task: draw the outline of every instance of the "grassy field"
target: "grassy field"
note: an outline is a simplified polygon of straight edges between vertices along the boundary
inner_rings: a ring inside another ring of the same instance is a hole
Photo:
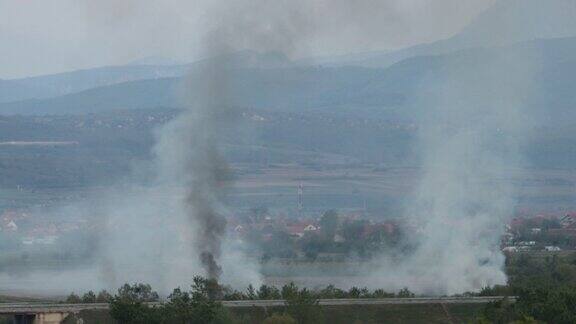
[[[454,305],[425,304],[421,305],[362,305],[340,306],[326,306],[322,307],[325,323],[337,324],[402,323],[465,323],[470,321],[477,315],[481,313],[483,305],[474,304],[466,305]],[[242,319],[250,318],[250,323],[259,323],[267,316],[275,312],[283,312],[281,308],[276,309],[233,309],[232,311],[235,316]]]
[[[386,168],[373,165],[357,166],[306,166],[291,164],[262,165],[258,164],[235,164],[236,178],[232,183],[226,199],[227,204],[234,208],[248,208],[264,206],[272,209],[297,210],[297,188],[301,183],[304,188],[304,212],[317,213],[328,209],[351,210],[368,210],[374,216],[394,217],[401,216],[405,204],[410,201],[410,195],[416,187],[424,170],[413,168]],[[507,183],[513,184],[518,194],[519,202],[518,208],[531,211],[559,211],[576,208],[576,196],[573,191],[576,186],[576,174],[570,170],[550,169],[511,169],[505,178],[491,179],[476,179],[490,184]],[[109,190],[105,187],[94,187],[26,189],[21,190],[11,189],[0,189],[0,208],[18,208],[32,206],[42,207],[59,205],[98,196]],[[159,193],[157,199],[163,199],[163,194]]]
[[[325,323],[336,324],[368,324],[391,323],[412,323],[416,324],[441,323],[467,323],[482,312],[483,305],[477,304],[442,305],[438,304],[423,304],[421,305],[382,305],[326,306],[322,308]],[[266,317],[276,313],[281,313],[285,310],[281,307],[267,308],[254,307],[250,308],[237,308],[229,309],[234,319],[241,323],[260,324]],[[107,313],[100,311],[83,311],[75,316],[69,318],[63,323],[77,323],[77,318],[82,318],[84,324],[114,323]]]

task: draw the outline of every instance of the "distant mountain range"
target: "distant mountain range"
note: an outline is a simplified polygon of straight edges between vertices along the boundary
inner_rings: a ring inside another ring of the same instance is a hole
[[[185,66],[159,66],[137,65],[126,65],[124,66],[114,66],[74,71],[50,75],[10,80],[4,80],[4,85],[0,82],[0,102],[9,102],[19,100],[51,98],[79,92],[94,88],[113,85],[120,83],[146,79],[153,79],[169,77],[174,77],[183,75],[185,70]],[[1,96],[7,86],[15,87],[19,87],[27,90],[17,92],[11,97]]]
[[[189,64],[170,65],[163,61],[152,58],[135,61],[123,66],[112,66],[74,71],[50,75],[9,80],[0,80],[0,103],[32,99],[46,99],[80,92],[90,89],[134,81],[169,78],[170,77],[181,77],[192,71],[211,65],[224,65],[228,67],[259,67],[263,68],[272,67],[283,67],[291,64],[284,55],[276,53],[259,53],[252,51],[243,51],[202,60]],[[156,63],[154,66],[149,63]]]
[[[450,38],[427,44],[421,44],[396,51],[364,53],[333,58],[324,58],[319,61],[328,66],[354,65],[368,67],[387,67],[408,58],[418,56],[438,55],[465,49],[479,47],[496,47],[540,39],[572,37],[576,35],[576,3],[572,0],[501,0],[480,15],[460,32]]]
[[[152,129],[174,117],[180,108],[197,103],[207,91],[206,70],[215,67],[226,76],[216,103],[239,107],[238,129],[222,129],[226,158],[233,163],[253,163],[272,166],[277,163],[300,163],[313,167],[370,163],[384,167],[418,167],[421,150],[415,146],[418,127],[423,124],[422,117],[432,115],[447,102],[442,97],[445,93],[462,95],[463,101],[448,101],[454,114],[464,105],[511,104],[506,95],[518,83],[527,82],[522,94],[529,100],[521,103],[536,130],[525,155],[530,166],[548,168],[573,168],[576,163],[576,27],[576,0],[500,0],[457,35],[445,40],[391,52],[375,52],[292,61],[280,53],[236,52],[185,64],[159,58],[146,58],[121,66],[111,66],[29,78],[0,81],[0,141],[73,141],[81,144],[67,147],[21,147],[5,146],[0,152],[0,184],[9,187],[62,187],[110,182],[128,174],[136,162],[144,171],[155,138]],[[469,109],[464,122],[474,122]]]
[[[366,53],[322,59],[322,68],[308,60],[293,62],[280,53],[261,53],[245,51],[209,58],[189,64],[168,65],[155,59],[144,60],[140,63],[161,63],[156,65],[140,65],[138,61],[128,65],[82,70],[52,75],[11,80],[0,80],[0,114],[81,114],[123,109],[178,108],[195,101],[206,89],[201,71],[206,67],[217,66],[227,73],[227,93],[221,102],[232,106],[283,111],[331,111],[335,113],[351,113],[391,119],[411,119],[426,108],[414,100],[423,98],[422,87],[425,82],[438,84],[444,82],[449,71],[455,66],[469,74],[481,72],[496,57],[516,56],[520,59],[529,55],[538,56],[538,67],[534,74],[536,86],[529,105],[540,108],[544,118],[552,118],[551,110],[562,121],[574,114],[576,74],[576,3],[572,0],[501,0],[456,35],[448,39],[388,53]],[[505,67],[499,72],[504,76],[509,72]]]
[[[473,75],[479,74],[494,61],[504,57],[519,61],[529,56],[534,56],[536,60],[534,67],[535,87],[528,104],[541,114],[542,118],[556,118],[563,122],[575,117],[576,98],[573,94],[576,89],[576,37],[530,41],[503,47],[466,49],[442,55],[418,56],[406,59],[385,69],[357,67],[331,67],[232,68],[227,69],[227,92],[220,102],[233,106],[291,112],[328,111],[343,113],[365,113],[367,117],[375,117],[393,119],[413,119],[427,108],[418,103],[425,98],[424,84],[437,86],[446,80],[453,69]],[[193,68],[189,68],[185,83],[181,77],[161,78],[124,82],[45,99],[36,99],[0,104],[0,112],[11,114],[80,114],[122,109],[178,108],[187,104],[187,98],[193,99],[201,96],[205,88],[203,74]],[[504,78],[513,71],[502,65],[496,72]]]

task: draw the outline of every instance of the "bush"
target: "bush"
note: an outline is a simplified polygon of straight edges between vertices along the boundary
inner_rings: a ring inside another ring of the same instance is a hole
[[[89,291],[89,292],[84,294],[82,298],[82,303],[95,303],[97,298],[95,293],[93,291]]]
[[[297,324],[296,320],[289,315],[287,314],[273,314],[273,315],[265,319],[262,323],[263,324]]]
[[[221,304],[214,301],[213,296],[215,293],[213,282],[200,277],[195,277],[191,292],[184,292],[178,288],[173,291],[169,298],[169,302],[164,305],[163,311],[165,320],[169,323],[189,323],[194,324],[213,323],[223,311]]]
[[[510,303],[506,297],[501,301],[490,303],[485,306],[483,318],[493,323],[535,323],[535,320],[551,323],[565,324],[572,323],[576,323],[576,290],[571,287],[560,287],[538,283],[534,283],[533,285],[516,289],[518,297],[515,303]]]
[[[74,293],[72,293],[66,298],[65,302],[70,304],[74,304],[81,303],[82,301],[82,300],[79,296]]]
[[[258,291],[258,299],[271,300],[276,299],[280,299],[283,297],[278,289],[279,288],[273,287],[275,286],[261,285]]]
[[[189,324],[226,323],[233,322],[230,316],[214,298],[221,294],[221,287],[214,281],[195,276],[190,292],[177,288],[170,294],[166,303],[150,306],[146,303],[158,301],[158,294],[152,290],[149,285],[137,284],[131,286],[127,284],[120,288],[115,296],[110,299],[110,315],[121,324],[144,323],[185,323]]]
[[[105,290],[101,290],[96,297],[96,302],[99,303],[107,303],[111,300],[112,296]]]
[[[513,295],[509,286],[499,285],[494,285],[496,286],[482,288],[482,289],[478,295],[479,296],[508,296]]]
[[[161,316],[158,308],[151,308],[145,303],[158,301],[159,297],[157,293],[147,284],[133,284],[132,286],[126,284],[120,288],[115,296],[111,298],[109,302],[110,306],[110,315],[118,322],[122,324],[151,323],[161,323]]]
[[[404,288],[398,292],[397,297],[400,298],[414,298],[415,296],[415,294],[411,292],[408,288]]]
[[[293,284],[285,286],[283,289],[283,296],[286,300],[287,309],[287,313],[293,317],[299,324],[317,324],[323,322],[323,316],[319,301],[310,291],[305,288],[300,290]]]
[[[146,284],[138,283],[140,284],[134,284],[131,286],[127,284],[124,285],[119,289],[117,295],[113,298],[117,298],[129,301],[144,302],[155,302],[159,300],[159,296],[157,292],[153,291],[150,285]]]
[[[330,285],[319,291],[319,297],[321,298],[328,299],[343,298],[346,296],[346,292],[332,285]]]

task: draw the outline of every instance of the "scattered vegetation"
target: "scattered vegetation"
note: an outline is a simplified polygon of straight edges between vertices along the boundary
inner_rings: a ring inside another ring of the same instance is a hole
[[[177,288],[168,296],[166,301],[160,302],[159,294],[154,291],[149,284],[124,284],[113,297],[105,289],[97,294],[90,291],[81,296],[72,293],[64,302],[69,303],[94,303],[107,302],[110,306],[110,314],[113,319],[120,323],[244,323],[243,319],[237,317],[222,307],[221,301],[228,300],[286,300],[285,306],[274,310],[271,315],[264,319],[264,323],[324,323],[324,316],[318,299],[353,298],[395,298],[414,297],[413,293],[406,288],[396,293],[389,293],[379,289],[372,291],[367,288],[352,287],[348,290],[339,289],[331,285],[321,289],[312,290],[305,288],[300,288],[293,283],[287,284],[280,288],[274,286],[262,285],[257,289],[250,285],[245,291],[234,290],[228,287],[220,285],[216,281],[195,276],[189,291]]]
[[[345,290],[331,285],[320,289],[311,290],[298,287],[293,283],[279,287],[263,285],[257,288],[250,286],[242,292],[219,284],[215,281],[196,276],[189,291],[178,288],[173,291],[164,302],[159,302],[159,296],[149,285],[143,284],[123,285],[113,297],[105,291],[97,293],[89,292],[81,296],[72,293],[65,302],[77,303],[110,302],[110,315],[120,323],[245,323],[246,318],[239,318],[222,307],[221,300],[286,300],[286,306],[274,309],[259,320],[265,323],[323,323],[327,315],[319,305],[319,299],[358,298],[408,298],[416,296],[406,288],[396,293],[388,292],[381,289],[372,290],[356,287]],[[506,259],[509,276],[509,285],[486,287],[478,293],[467,293],[466,296],[504,296],[501,301],[489,303],[477,315],[475,323],[576,323],[576,262],[576,254],[561,256],[556,255],[544,257],[526,254],[517,254]],[[511,300],[510,296],[516,296],[516,301]]]
[[[80,303],[108,303],[112,297],[105,289],[96,294],[92,291],[90,291],[81,296],[81,297],[73,293],[66,298],[65,303],[73,304]]]
[[[253,286],[249,286],[245,291],[232,290],[227,287],[220,287],[223,300],[276,300],[283,299],[288,300],[294,296],[310,296],[315,299],[346,299],[369,298],[407,298],[414,297],[415,294],[405,288],[396,293],[391,292],[387,292],[382,289],[370,290],[366,287],[353,287],[347,290],[337,288],[333,284],[320,289],[309,290],[304,288],[304,290],[298,290],[298,287],[292,283],[279,288],[274,286],[262,285],[256,290]]]
[[[233,301],[242,300],[290,300],[297,297],[304,300],[308,297],[312,299],[350,299],[391,298],[412,298],[416,295],[407,288],[401,290],[396,293],[391,292],[387,292],[382,289],[369,290],[367,287],[353,287],[347,290],[341,289],[331,285],[318,289],[310,290],[306,288],[299,289],[294,283],[287,284],[280,288],[268,285],[261,285],[257,290],[251,285],[244,291],[238,291],[226,286],[219,285],[216,281],[195,277],[194,282],[194,287],[205,289],[205,293],[213,300]],[[105,289],[96,295],[91,291],[85,294],[81,297],[73,293],[67,297],[66,303],[95,303],[108,302],[117,296],[112,297]],[[131,286],[126,283],[118,292],[123,296],[129,291],[137,291],[149,292],[151,288],[149,285],[140,284]],[[184,294],[179,287],[172,292],[175,297]],[[154,294],[154,298],[145,301],[158,301],[158,295]],[[142,296],[139,292],[136,296]],[[202,279],[202,283],[197,281]]]
[[[522,254],[508,259],[509,286],[496,286],[482,290],[481,295],[517,296],[516,303],[505,297],[502,301],[487,304],[482,314],[478,319],[478,323],[553,323],[561,324],[576,323],[576,255],[570,255],[563,258],[556,255],[543,258],[526,254]]]
[[[297,324],[296,320],[289,315],[287,314],[273,314],[273,315],[265,319],[262,323],[263,324]]]

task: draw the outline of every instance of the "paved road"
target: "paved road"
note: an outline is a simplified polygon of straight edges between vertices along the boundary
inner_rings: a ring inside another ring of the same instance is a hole
[[[319,301],[320,305],[327,306],[352,305],[384,305],[388,304],[392,305],[407,304],[433,304],[437,303],[456,304],[462,304],[485,303],[502,300],[502,297],[442,297],[440,298],[396,298],[374,299],[322,299]],[[256,306],[260,307],[283,306],[286,302],[282,300],[244,300],[240,301],[226,301],[222,304],[227,307],[249,307]],[[515,300],[515,298],[510,299]]]
[[[467,304],[486,303],[501,300],[503,297],[444,297],[440,298],[398,298],[376,299],[323,299],[319,301],[320,305],[327,306],[352,305],[383,305],[422,304]],[[0,314],[10,314],[71,312],[78,312],[83,310],[108,309],[108,304],[104,303],[80,304],[31,303],[0,303]],[[284,306],[286,301],[280,300],[244,300],[240,301],[223,301],[224,307],[265,307]],[[158,305],[161,303],[150,303],[151,306]],[[514,297],[509,298],[514,301]]]

